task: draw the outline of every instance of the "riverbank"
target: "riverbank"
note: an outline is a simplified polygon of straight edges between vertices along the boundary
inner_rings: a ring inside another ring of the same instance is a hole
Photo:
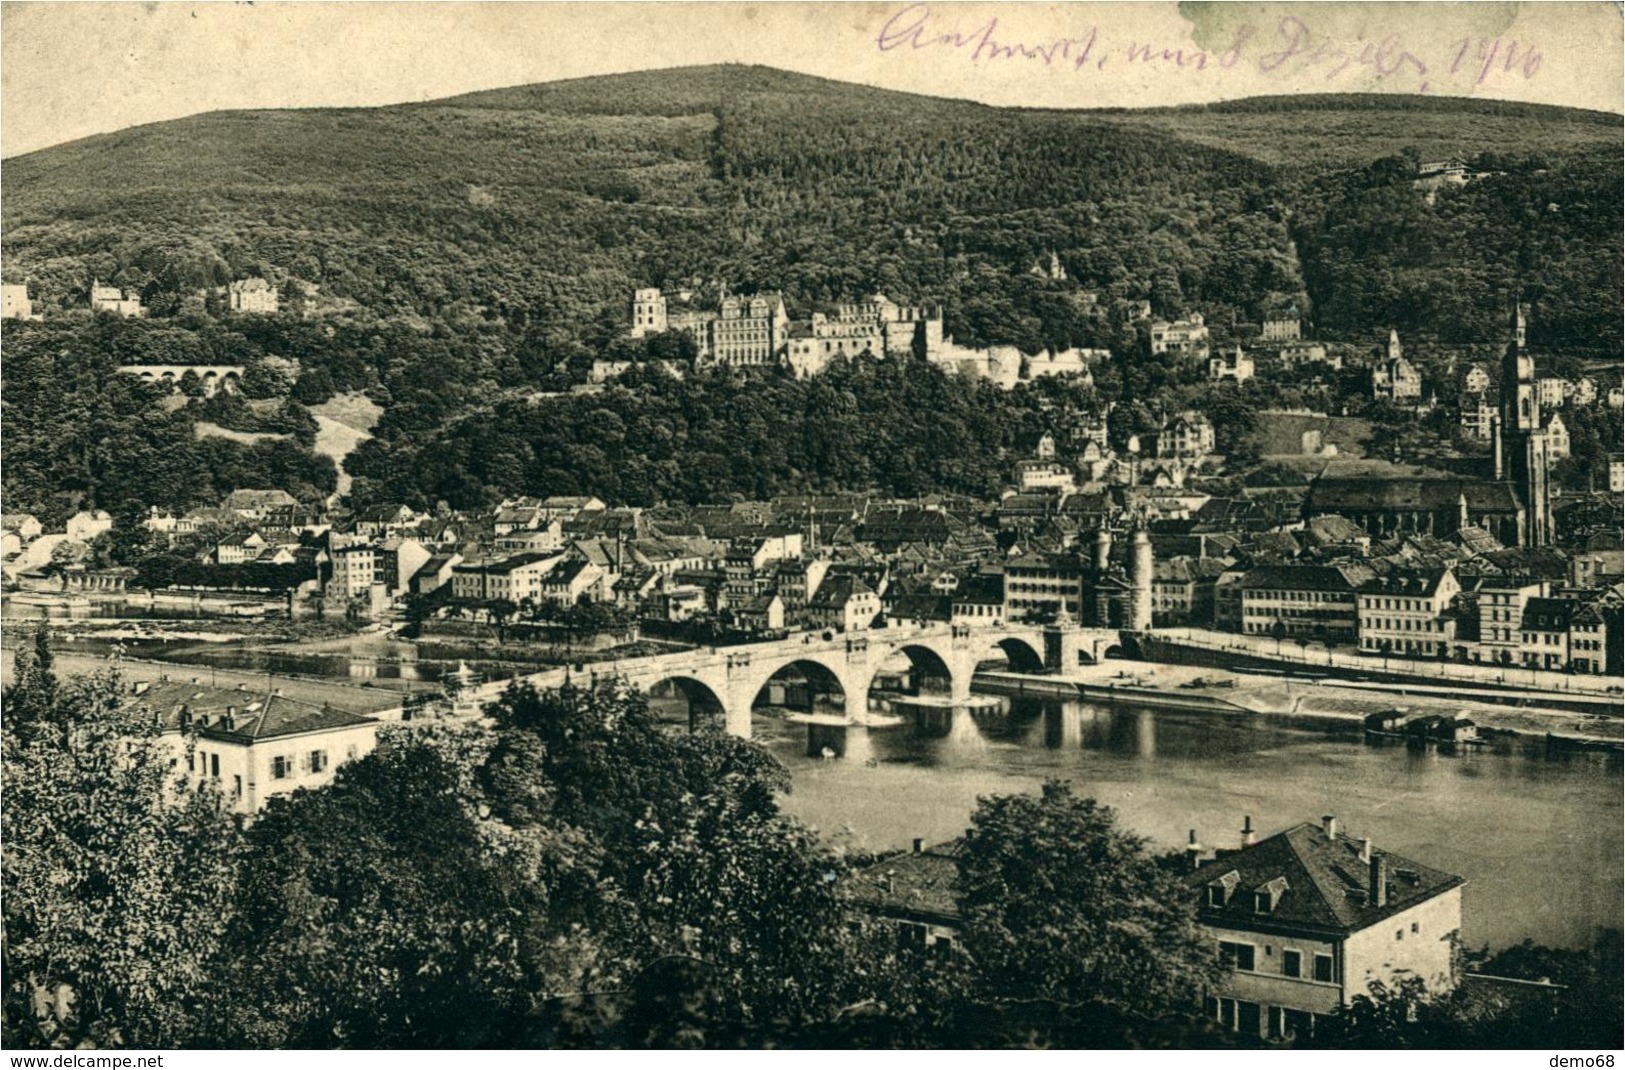
[[[989,689],[1022,693],[1015,680],[1026,681],[1025,692],[1037,696],[1044,690],[1087,701],[1217,713],[1241,711],[1260,714],[1360,722],[1367,714],[1397,708],[1419,713],[1454,714],[1468,717],[1484,729],[1584,743],[1621,745],[1625,740],[1625,725],[1616,706],[1611,714],[1579,712],[1554,706],[1516,706],[1424,692],[1404,683],[1366,683],[1267,676],[1214,668],[1146,662],[1114,661],[1058,676],[1035,677],[996,673],[979,675],[979,682],[1004,681]]]
[[[53,650],[54,668],[59,677],[103,673],[116,669],[126,682],[157,681],[166,677],[171,680],[193,680],[213,687],[234,688],[240,686],[260,693],[272,687],[280,688],[286,696],[304,702],[330,705],[335,709],[368,716],[388,715],[402,706],[403,696],[401,691],[331,680],[179,664],[124,657],[118,659]],[[15,651],[10,643],[0,650],[0,681],[8,685],[13,678]]]

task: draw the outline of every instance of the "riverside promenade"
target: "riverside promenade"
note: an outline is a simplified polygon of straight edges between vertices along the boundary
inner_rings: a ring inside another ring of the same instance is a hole
[[[1323,675],[1349,676],[1389,682],[1404,681],[1436,685],[1456,683],[1484,690],[1505,690],[1552,698],[1568,695],[1592,699],[1625,697],[1619,676],[1577,674],[1504,666],[1362,654],[1312,641],[1302,646],[1296,641],[1191,628],[1157,628],[1141,638],[1140,647],[1147,660],[1187,662],[1182,652],[1219,655],[1201,662],[1221,665],[1228,659],[1239,666],[1254,667],[1256,662],[1288,669],[1307,669]]]

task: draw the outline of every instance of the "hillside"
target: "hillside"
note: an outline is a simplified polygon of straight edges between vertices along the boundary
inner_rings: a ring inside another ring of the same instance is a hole
[[[719,287],[783,290],[794,315],[874,290],[943,308],[948,332],[963,344],[1107,346],[1133,356],[1144,342],[1121,324],[1082,313],[1075,291],[1149,300],[1159,316],[1202,311],[1222,332],[1292,302],[1309,311],[1321,333],[1357,340],[1394,325],[1410,336],[1482,343],[1498,336],[1501,303],[1513,288],[1536,296],[1535,341],[1592,355],[1618,344],[1620,136],[1618,116],[1429,98],[1300,97],[1132,113],[1013,110],[873,89],[762,68],[701,67],[574,80],[385,108],[213,113],[92,138],[7,160],[2,216],[5,279],[28,282],[51,319],[8,328],[7,379],[94,393],[113,362],[208,358],[249,364],[258,395],[318,404],[337,392],[364,392],[386,410],[360,459],[428,440],[494,398],[563,387],[603,353],[625,356],[626,301],[633,287],[684,282],[713,297]],[[119,491],[55,447],[49,415],[75,406],[19,407],[9,395],[4,430],[27,463],[5,486],[20,507],[59,508]],[[227,318],[198,291],[254,274],[280,283],[288,316]],[[1428,205],[1410,186],[1416,158],[1464,155],[1498,174]],[[83,308],[90,277],[141,291],[152,320],[95,329],[66,310]],[[210,438],[211,474],[175,484],[163,500],[178,505],[222,484],[246,444]],[[1054,251],[1070,277],[1061,283],[1028,273]],[[300,471],[311,495],[330,483]],[[64,350],[86,363],[63,375]]]
[[[1486,150],[1511,154],[1564,154],[1586,150],[1619,151],[1622,117],[1594,111],[1491,100],[1387,94],[1329,94],[1254,98],[1203,105],[1093,112],[1094,117],[1130,128],[1152,130],[1256,158],[1284,170],[1310,173],[1360,166],[1414,147],[1424,160],[1467,157]]]

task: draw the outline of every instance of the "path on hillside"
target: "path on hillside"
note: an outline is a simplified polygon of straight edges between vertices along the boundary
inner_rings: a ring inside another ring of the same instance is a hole
[[[363,442],[374,436],[370,433],[383,411],[374,401],[360,394],[337,395],[322,404],[308,407],[319,427],[314,445],[315,453],[332,458],[338,474],[336,495],[347,496],[354,480],[344,467],[345,458]]]

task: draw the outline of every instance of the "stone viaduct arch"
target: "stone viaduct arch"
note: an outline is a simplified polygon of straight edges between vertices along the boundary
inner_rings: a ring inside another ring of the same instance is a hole
[[[179,387],[183,378],[189,373],[197,378],[206,396],[211,396],[219,390],[234,392],[239,389],[245,366],[231,365],[178,365],[124,365],[115,369],[120,373],[134,376],[145,382],[166,385],[172,390]]]

